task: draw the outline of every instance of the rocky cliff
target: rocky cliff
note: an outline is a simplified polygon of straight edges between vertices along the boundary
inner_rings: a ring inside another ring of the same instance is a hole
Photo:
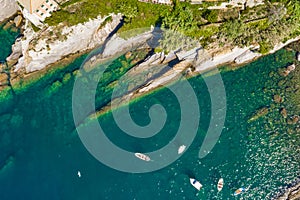
[[[15,13],[17,12],[18,8],[18,6],[15,0],[0,0],[1,9],[0,16],[0,22],[10,17]]]
[[[85,51],[96,47],[101,44],[112,31],[120,24],[122,17],[120,14],[112,14],[111,16],[101,17],[91,20],[83,24],[79,24],[75,26],[68,27],[63,24],[59,24],[56,28],[51,26],[35,32],[27,20],[25,27],[24,36],[16,41],[12,48],[13,52],[7,59],[10,66],[14,66],[14,73],[24,68],[27,74],[28,73],[45,68],[47,66],[54,63],[71,54]],[[108,18],[112,20],[107,20]]]

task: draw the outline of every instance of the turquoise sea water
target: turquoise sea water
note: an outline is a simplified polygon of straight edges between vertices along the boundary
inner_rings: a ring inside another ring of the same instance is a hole
[[[203,159],[198,159],[198,153],[210,121],[210,96],[202,76],[195,77],[189,80],[197,95],[201,112],[200,126],[196,138],[190,148],[185,152],[181,158],[167,167],[154,172],[143,174],[133,174],[116,171],[102,164],[87,152],[77,135],[72,116],[72,93],[74,78],[72,71],[80,66],[84,58],[79,58],[63,70],[53,73],[51,77],[44,77],[34,85],[16,93],[4,103],[12,106],[0,107],[0,199],[71,199],[75,200],[88,199],[135,199],[139,200],[168,199],[271,199],[280,190],[297,180],[300,175],[299,162],[299,133],[287,134],[286,127],[276,107],[266,115],[252,122],[247,122],[255,111],[264,106],[271,107],[273,92],[279,90],[277,83],[282,78],[278,76],[270,77],[271,72],[277,73],[278,68],[286,66],[293,58],[293,53],[283,50],[263,58],[235,71],[222,72],[223,79],[227,95],[227,113],[226,120],[222,134],[213,150]],[[110,112],[98,119],[108,137],[117,145],[132,152],[145,152],[152,151],[167,144],[176,132],[180,121],[178,103],[174,95],[167,89],[160,89],[131,104],[130,109],[133,118],[137,124],[144,125],[149,124],[148,109],[153,103],[163,104],[168,114],[167,124],[159,134],[149,139],[137,139],[124,134],[117,126]],[[105,85],[100,85],[99,93],[98,106],[104,105],[111,90],[105,90]],[[189,177],[195,177],[205,186],[199,193],[189,184]],[[250,190],[241,196],[235,197],[231,194],[238,188],[251,185]],[[224,178],[225,185],[221,192],[217,193],[216,184],[220,176]],[[82,177],[76,176],[79,169]],[[114,66],[119,65],[119,61],[115,61]],[[110,77],[111,81],[118,77]]]
[[[19,34],[19,30],[17,29],[12,25],[5,27],[6,24],[4,23],[5,24],[0,24],[0,39],[1,37],[0,44],[1,48],[0,49],[0,62],[1,62],[5,61],[6,57],[10,55],[11,51],[11,44],[13,44],[16,38]]]

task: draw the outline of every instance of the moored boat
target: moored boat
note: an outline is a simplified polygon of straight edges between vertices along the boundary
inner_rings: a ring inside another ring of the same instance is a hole
[[[178,154],[180,154],[184,152],[186,148],[186,146],[185,145],[181,145],[178,149]]]
[[[198,181],[196,179],[190,178],[190,182],[193,186],[194,187],[199,191],[202,187],[202,184]]]
[[[149,156],[146,155],[141,153],[135,153],[135,156],[140,159],[146,161],[150,161],[151,160]]]
[[[224,183],[224,182],[223,178],[220,178],[217,185],[217,188],[219,192],[222,190]]]
[[[243,187],[238,189],[234,192],[234,196],[236,196],[249,190],[250,186],[246,187],[248,188],[243,188]]]

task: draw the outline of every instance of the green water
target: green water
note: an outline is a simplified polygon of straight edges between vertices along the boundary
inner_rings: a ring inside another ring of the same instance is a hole
[[[19,30],[14,27],[14,25],[6,26],[8,27],[4,26],[7,24],[3,23],[5,24],[0,24],[0,47],[1,45],[0,52],[0,62],[4,62],[7,57],[11,54],[12,50],[11,51],[11,46],[14,42],[16,38],[17,38],[19,34]]]
[[[203,159],[198,159],[198,153],[210,121],[210,96],[202,76],[195,77],[189,80],[198,98],[201,115],[200,124],[197,135],[193,143],[180,159],[165,168],[154,172],[143,174],[134,174],[119,172],[102,164],[89,154],[80,141],[75,128],[72,116],[72,92],[74,80],[73,71],[80,66],[83,58],[78,59],[69,66],[42,78],[34,85],[18,91],[12,98],[2,101],[6,104],[5,109],[1,107],[0,125],[0,193],[1,199],[126,199],[146,199],[270,199],[284,187],[294,182],[300,176],[299,161],[299,135],[292,125],[293,134],[288,134],[286,130],[287,126],[283,121],[276,107],[266,115],[252,122],[247,122],[256,110],[264,106],[270,107],[273,102],[272,91],[279,89],[277,83],[282,77],[278,76],[270,77],[270,72],[277,73],[278,68],[282,67],[293,60],[293,52],[281,51],[260,59],[236,71],[222,72],[222,77],[225,85],[227,100],[227,114],[225,124],[220,138],[211,152]],[[120,147],[133,152],[139,151],[143,152],[152,151],[165,145],[174,137],[180,121],[178,103],[174,95],[167,89],[161,89],[146,96],[131,104],[130,109],[133,118],[137,124],[142,125],[149,123],[148,108],[154,103],[159,103],[164,106],[168,114],[167,123],[158,135],[148,139],[139,139],[126,135],[119,129],[114,121],[111,113],[106,114],[98,119],[99,123],[112,141]],[[97,106],[101,107],[107,102],[111,89],[105,90],[105,84],[99,85],[98,92]],[[203,185],[203,189],[199,193],[189,184],[189,177],[196,177]],[[250,190],[241,196],[235,197],[231,194],[238,188],[251,185]],[[225,185],[221,192],[217,193],[216,184],[220,176],[224,178]],[[120,62],[116,60],[110,71],[113,71]],[[77,170],[81,171],[82,178],[77,177]],[[108,83],[119,77],[114,75]],[[274,125],[269,125],[272,120]]]

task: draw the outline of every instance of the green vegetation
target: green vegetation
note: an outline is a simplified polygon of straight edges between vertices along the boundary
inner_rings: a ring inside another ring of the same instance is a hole
[[[88,21],[89,19],[93,19],[99,16],[106,16],[112,13],[117,13],[119,12],[123,14],[125,23],[121,30],[129,30],[133,28],[148,27],[151,25],[155,25],[157,21],[159,21],[161,15],[165,12],[169,11],[172,7],[165,5],[150,4],[139,2],[136,0],[128,0],[122,1],[118,0],[106,1],[82,0],[72,0],[60,6],[61,10],[53,13],[51,17],[45,20],[46,23],[52,26],[56,25],[62,22],[69,26],[74,25]]]
[[[192,5],[187,2],[181,2],[174,0],[172,6],[139,2],[136,0],[126,0],[122,1],[118,0],[106,1],[82,0],[72,0],[60,6],[61,10],[55,12],[51,18],[46,19],[46,23],[50,25],[56,25],[62,22],[66,25],[72,25],[85,22],[98,16],[106,16],[111,13],[122,13],[124,17],[124,23],[119,32],[123,32],[137,28],[144,28],[152,25],[161,26],[181,33],[194,39],[199,40],[202,45],[208,48],[214,48],[216,44],[220,46],[224,44],[238,46],[261,45],[260,52],[265,54],[278,43],[300,34],[300,2],[297,0],[274,0],[266,1],[264,5],[260,5],[256,7],[243,10],[236,8],[229,8],[225,10],[207,10],[208,6],[214,5],[215,3],[210,2],[199,5]]]
[[[300,16],[300,4],[298,1],[290,0],[281,0],[281,3],[272,4],[267,1],[265,6],[261,6],[256,10],[259,11],[263,8],[265,11],[257,13],[252,11],[246,10],[240,14],[242,15],[240,20],[236,19],[230,20],[222,24],[221,28],[221,32],[219,34],[219,38],[226,38],[225,42],[230,43],[234,45],[241,46],[248,46],[252,44],[260,44],[260,53],[267,53],[271,49],[277,44],[295,36],[299,34],[300,26],[299,18]],[[259,15],[259,19],[254,17]]]
[[[32,23],[31,24],[31,25],[31,26],[35,32],[37,32],[41,29],[37,27]]]
[[[112,17],[110,16],[106,17],[105,19],[100,26],[99,29],[103,28],[106,24],[112,21]]]

